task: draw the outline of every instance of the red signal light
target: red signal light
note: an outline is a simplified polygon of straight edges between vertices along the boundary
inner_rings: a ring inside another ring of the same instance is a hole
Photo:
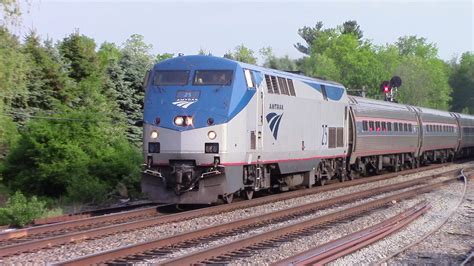
[[[390,91],[390,88],[388,86],[384,86],[384,92],[386,93]]]

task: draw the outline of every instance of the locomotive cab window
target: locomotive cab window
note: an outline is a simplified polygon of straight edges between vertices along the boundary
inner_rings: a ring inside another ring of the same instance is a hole
[[[194,78],[193,85],[219,85],[224,86],[231,85],[232,81],[233,71],[231,70],[196,70]]]
[[[158,86],[160,86],[181,85],[179,86],[187,85],[190,71],[172,70],[159,70],[161,71],[156,71],[155,74],[153,81],[153,85]]]
[[[248,89],[249,88],[254,88],[256,87],[254,83],[253,75],[251,71],[247,69],[244,69],[244,73]]]

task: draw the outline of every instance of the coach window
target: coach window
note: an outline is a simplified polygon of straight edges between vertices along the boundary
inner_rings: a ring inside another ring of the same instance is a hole
[[[369,131],[372,131],[370,132],[374,131],[374,121],[369,121]]]
[[[394,131],[398,132],[396,131],[400,130],[398,128],[398,123],[394,122]]]
[[[364,131],[368,131],[368,122],[366,121],[362,121],[363,132]]]
[[[406,123],[404,123],[404,131],[407,132],[408,132],[408,124]]]
[[[381,123],[382,131],[386,131],[387,129],[386,122],[383,122]]]
[[[380,121],[376,121],[375,125],[377,133],[378,132],[382,131],[381,130],[381,125]]]
[[[389,132],[393,131],[392,130],[392,122],[387,122],[387,127]]]
[[[408,129],[409,132],[413,132],[412,129],[413,131],[413,127],[412,124],[408,124],[409,131]]]
[[[399,125],[399,130],[400,132],[404,131],[403,128],[403,123],[398,123]]]
[[[247,85],[248,88],[255,88],[254,82],[253,79],[253,75],[251,71],[247,69],[244,69],[244,72]]]

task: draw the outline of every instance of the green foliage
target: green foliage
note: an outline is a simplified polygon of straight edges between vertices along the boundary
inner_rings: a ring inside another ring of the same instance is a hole
[[[403,84],[399,92],[399,101],[408,104],[433,108],[437,109],[448,110],[451,90],[448,83],[448,72],[445,63],[438,59],[422,60],[424,59],[416,56],[409,56],[403,58],[396,70],[394,74],[395,74],[403,78]]]
[[[298,29],[298,33],[302,39],[306,42],[306,44],[298,43],[294,45],[297,50],[304,54],[309,55],[311,54],[312,50],[312,46],[315,41],[319,36],[322,33],[323,23],[322,21],[318,21],[314,27],[311,27],[305,26],[302,28]]]
[[[311,47],[312,51],[310,57],[305,59],[304,68],[305,73],[315,77],[322,77],[332,79],[341,82],[350,89],[357,90],[377,88],[380,81],[383,77],[381,63],[377,59],[374,47],[369,43],[358,40],[358,35],[341,26],[339,29],[330,29],[322,30],[318,26],[317,37],[315,37]],[[369,94],[375,95],[378,92],[369,90]]]
[[[437,58],[438,51],[435,45],[431,43],[427,43],[427,39],[422,37],[418,38],[417,36],[405,36],[399,38],[395,45],[398,47],[400,56],[415,56],[420,57],[424,59],[432,59]]]
[[[407,36],[399,38],[395,44],[382,47],[376,47],[366,40],[362,39],[363,33],[356,21],[347,21],[340,27],[324,29],[322,23],[317,23],[315,27],[304,27],[299,30],[300,36],[307,42],[306,46],[299,43],[295,46],[299,51],[311,55],[304,59],[303,69],[306,74],[315,77],[323,77],[343,83],[350,91],[365,91],[368,97],[378,98],[382,96],[379,90],[379,86],[383,80],[388,80],[396,74],[402,78],[403,84],[399,91],[398,101],[404,103],[447,110],[449,106],[451,89],[448,83],[449,69],[447,65],[437,57],[437,49],[435,45],[427,42],[426,38],[419,38],[415,36]]]
[[[14,25],[18,23],[19,18],[21,14],[20,6],[20,2],[17,0],[0,0],[0,27],[7,24],[10,24]]]
[[[461,57],[460,63],[453,66],[453,73],[449,80],[450,85],[453,87],[452,100],[452,110],[458,112],[463,112],[467,113],[474,114],[474,53],[470,52],[465,52]]]
[[[120,128],[103,120],[94,113],[82,111],[68,113],[66,117],[57,117],[58,120],[41,120],[28,123],[18,142],[12,149],[6,160],[4,175],[5,181],[12,189],[20,189],[31,194],[53,197],[62,197],[76,189],[82,184],[88,188],[94,189],[94,193],[104,192],[105,188],[110,192],[118,182],[128,181],[131,186],[138,180],[139,168],[141,157],[137,149],[130,146],[120,133]],[[96,202],[103,199],[104,193],[95,197],[86,198],[82,197],[76,198],[79,194],[70,195],[72,200],[87,200]],[[89,181],[93,184],[85,184],[84,181]]]
[[[52,58],[47,48],[41,45],[40,39],[35,32],[31,32],[26,38],[23,47],[23,54],[26,55],[30,69],[27,75],[27,86],[28,94],[25,103],[24,112],[31,115],[41,110],[53,110],[57,105],[65,104],[68,99],[67,91],[68,81],[67,75],[62,69],[61,64]]]
[[[254,51],[246,47],[242,44],[234,48],[234,52],[228,51],[224,56],[224,57],[229,59],[238,61],[251,64],[256,64],[257,60],[256,56]]]
[[[84,35],[80,35],[78,31],[70,35],[63,40],[59,47],[60,52],[69,67],[69,77],[73,78],[75,81],[79,82],[84,79],[96,74],[99,73],[99,60],[95,51],[96,45],[94,40]]]
[[[265,48],[261,48],[259,52],[263,56],[265,61],[263,65],[265,67],[279,70],[288,71],[297,71],[298,69],[297,61],[295,60],[290,59],[288,55],[285,56],[280,58],[275,56],[273,53],[272,49],[269,47],[263,47]]]
[[[41,217],[45,212],[45,203],[39,200],[34,196],[28,200],[21,192],[17,191],[14,195],[9,198],[7,202],[5,207],[0,208],[0,224],[6,225],[7,224],[16,227],[22,227],[33,222],[37,218]]]
[[[10,116],[18,118],[18,106],[23,104],[21,99],[25,99],[27,93],[26,88],[28,68],[27,59],[20,51],[20,45],[17,39],[4,28],[0,26],[0,160],[8,151],[9,147],[15,140],[17,134],[15,124]]]
[[[358,21],[352,20],[351,20],[344,22],[342,25],[342,31],[341,29],[342,34],[353,34],[359,40],[361,40],[363,37],[363,32],[357,22]]]
[[[122,57],[120,61],[120,65],[124,72],[124,87],[117,87],[118,99],[117,98],[121,111],[126,114],[127,122],[127,137],[129,141],[138,145],[141,143],[142,131],[141,127],[135,126],[136,122],[142,120],[144,92],[143,83],[146,73],[151,67],[153,63],[153,58],[150,53],[152,46],[145,43],[142,35],[134,34],[126,41],[122,50]]]
[[[154,61],[155,64],[165,60],[168,59],[172,58],[175,55],[170,53],[169,53],[166,53],[162,54],[157,54]]]

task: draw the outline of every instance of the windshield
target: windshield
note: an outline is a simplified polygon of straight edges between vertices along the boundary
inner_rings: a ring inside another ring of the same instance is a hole
[[[231,70],[196,70],[193,84],[196,85],[230,85],[232,82],[233,71]]]
[[[188,82],[189,75],[189,71],[175,70],[177,71],[157,71],[154,78],[153,85],[186,85]]]

